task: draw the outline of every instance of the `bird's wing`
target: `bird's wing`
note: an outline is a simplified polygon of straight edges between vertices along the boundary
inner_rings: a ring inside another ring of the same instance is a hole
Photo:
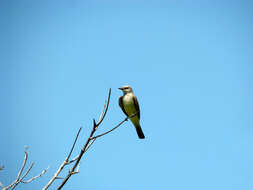
[[[123,103],[123,96],[120,97],[118,103],[119,101],[119,105],[124,113],[125,113],[126,116],[128,116],[124,108]]]
[[[140,120],[140,111],[138,102],[136,96],[133,97],[134,105],[135,106],[137,113],[138,111],[137,115]]]

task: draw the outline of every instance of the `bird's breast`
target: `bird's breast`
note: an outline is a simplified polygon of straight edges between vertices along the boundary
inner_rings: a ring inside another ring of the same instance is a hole
[[[132,95],[125,95],[123,98],[123,105],[125,110],[128,115],[131,115],[135,113],[136,111],[134,104],[133,97]]]

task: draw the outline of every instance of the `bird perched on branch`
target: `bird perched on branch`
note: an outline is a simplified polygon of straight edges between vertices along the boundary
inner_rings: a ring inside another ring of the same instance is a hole
[[[119,99],[119,105],[124,113],[129,117],[131,121],[134,125],[136,129],[138,136],[140,139],[144,139],[145,137],[142,130],[139,122],[140,118],[140,114],[139,105],[136,97],[133,92],[132,88],[129,86],[123,86],[120,88],[119,89],[123,91],[123,97],[122,95]]]

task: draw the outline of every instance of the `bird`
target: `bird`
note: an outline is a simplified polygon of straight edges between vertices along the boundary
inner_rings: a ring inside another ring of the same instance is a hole
[[[131,122],[132,122],[135,127],[137,134],[140,139],[144,139],[145,138],[144,134],[140,125],[140,111],[138,102],[136,96],[135,96],[131,87],[132,86],[127,85],[119,88],[118,89],[122,90],[123,94],[123,96],[120,96],[119,101],[119,105],[126,116],[130,117]]]

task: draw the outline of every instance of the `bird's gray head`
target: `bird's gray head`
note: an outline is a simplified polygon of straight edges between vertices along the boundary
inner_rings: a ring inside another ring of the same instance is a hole
[[[125,86],[123,86],[119,88],[119,89],[123,91],[124,94],[131,92],[132,92],[132,90],[131,86],[127,85]]]

